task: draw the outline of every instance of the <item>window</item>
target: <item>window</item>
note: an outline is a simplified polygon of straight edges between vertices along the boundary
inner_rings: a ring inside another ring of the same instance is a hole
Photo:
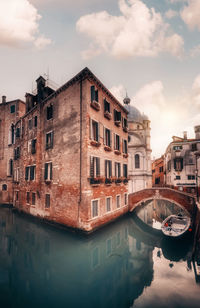
[[[106,210],[107,212],[111,211],[111,197],[107,197],[106,200]]]
[[[20,168],[18,167],[19,168],[15,168],[14,173],[14,181],[18,182],[19,180],[19,172]]]
[[[118,178],[122,177],[121,176],[121,164],[116,162],[115,165],[115,176]]]
[[[90,159],[90,176],[91,178],[95,178],[99,176],[100,176],[100,159],[99,157],[95,157],[91,156]]]
[[[20,136],[20,130],[19,126],[16,130],[16,138],[19,138]]]
[[[10,113],[15,113],[15,105],[11,105],[10,108]]]
[[[109,147],[111,147],[111,131],[109,129],[105,128],[104,129],[104,144]]]
[[[177,177],[174,179],[179,180],[182,178],[180,176],[175,176]]]
[[[95,86],[91,86],[91,102],[95,101],[98,102],[98,90],[95,90]]]
[[[117,195],[116,198],[116,205],[118,209],[120,206],[120,195]]]
[[[126,192],[124,195],[124,205],[127,205],[128,203],[128,194]]]
[[[174,161],[174,169],[177,171],[182,171],[183,167],[183,158],[175,158]]]
[[[34,127],[37,127],[37,116],[35,116],[34,119]]]
[[[163,166],[161,167],[159,167],[159,171],[160,173],[163,172]]]
[[[123,153],[126,154],[127,154],[128,150],[127,144],[127,140],[125,138],[123,141]]]
[[[128,123],[127,119],[123,117],[123,128],[128,128]]]
[[[167,170],[170,171],[171,171],[171,160],[167,162]]]
[[[35,205],[36,201],[36,193],[34,191],[32,194],[32,205]]]
[[[105,177],[107,178],[111,178],[112,176],[112,161],[110,160],[105,160]]]
[[[175,146],[174,145],[173,150],[177,151],[175,150],[182,150],[182,146]]]
[[[94,120],[91,120],[91,139],[98,142],[100,138],[99,137],[99,123]]]
[[[46,135],[46,149],[53,148],[53,131],[52,131],[48,133]]]
[[[135,168],[138,169],[140,168],[140,158],[139,154],[136,154],[135,157]]]
[[[50,194],[46,194],[45,197],[45,208],[50,208]]]
[[[104,99],[104,112],[106,112],[110,113],[110,103],[106,101],[108,100]]]
[[[188,175],[188,180],[195,180],[195,175]]]
[[[47,106],[46,112],[46,116],[47,120],[54,118],[53,117],[53,105],[49,105],[51,106]]]
[[[9,161],[9,176],[12,176],[13,174],[13,161],[11,158]]]
[[[114,134],[114,149],[120,151],[120,136],[116,134]]]
[[[31,153],[34,154],[36,153],[36,149],[37,139],[33,139],[31,142]]]
[[[19,191],[15,191],[15,200],[18,201],[19,201]]]
[[[44,181],[45,180],[47,181],[52,180],[52,162],[48,162],[50,163],[45,163],[44,177]]]
[[[193,144],[191,144],[191,150],[193,151],[197,151],[197,144],[195,143]]]
[[[20,159],[20,147],[18,147],[14,149],[14,158],[16,161],[19,157]]]
[[[121,112],[118,111],[114,109],[114,121],[119,122],[117,121],[121,122]]]
[[[32,166],[27,166],[25,169],[25,180],[29,181],[30,179],[30,181],[35,180],[36,168],[36,166],[34,165]]]
[[[30,192],[27,192],[26,197],[26,202],[29,203],[30,203]]]
[[[123,177],[127,178],[128,177],[127,164],[123,164]]]
[[[31,131],[32,127],[32,119],[29,119],[28,122],[28,127]]]
[[[98,206],[99,200],[92,200],[92,218],[93,218],[98,216]]]
[[[2,186],[2,191],[7,191],[7,186],[8,185],[4,184]]]
[[[13,123],[10,127],[9,131],[8,142],[9,146],[11,144],[14,144],[15,140],[15,132],[14,125]]]

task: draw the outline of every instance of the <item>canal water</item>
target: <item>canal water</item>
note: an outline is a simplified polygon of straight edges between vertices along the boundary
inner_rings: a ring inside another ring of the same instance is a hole
[[[153,200],[145,203],[137,213],[126,216],[96,232],[88,236],[55,228],[23,215],[17,213],[8,208],[0,208],[0,307],[5,308],[9,307],[16,308],[42,307],[93,308],[126,308],[130,307],[187,308],[200,307],[200,287],[197,263],[192,261],[193,241],[192,237],[183,242],[169,242],[163,236],[160,229],[161,221],[171,213],[179,213],[180,209],[173,204],[162,200]]]

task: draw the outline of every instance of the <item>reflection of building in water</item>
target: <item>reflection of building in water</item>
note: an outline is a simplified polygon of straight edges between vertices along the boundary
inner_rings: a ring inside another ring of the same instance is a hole
[[[0,293],[3,307],[10,306],[15,302],[16,306],[25,307],[91,307],[130,307],[134,301],[143,291],[144,287],[151,284],[153,273],[152,253],[153,247],[145,244],[133,237],[133,232],[130,233],[130,219],[126,218],[88,237],[83,237],[34,223],[28,219],[24,219],[17,214],[1,208],[0,217],[0,266],[4,287]]]

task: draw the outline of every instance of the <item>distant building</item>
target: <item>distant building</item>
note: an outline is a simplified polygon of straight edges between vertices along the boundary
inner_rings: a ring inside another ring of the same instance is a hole
[[[151,127],[150,129],[150,121],[146,115],[140,113],[138,109],[130,104],[130,100],[127,96],[124,100],[124,104],[129,113],[128,114],[128,152],[129,156],[128,160],[129,168],[129,193],[133,193],[143,189],[152,187],[152,180],[151,157],[150,134]]]
[[[128,211],[128,134],[127,111],[92,72],[87,67],[55,91],[41,75],[37,80],[37,90],[34,94],[26,93],[26,113],[14,119],[14,128],[15,139],[12,148],[14,155],[13,174],[13,202],[15,207],[29,214],[72,227],[90,231],[118,217]],[[7,119],[9,113],[8,109],[4,119]]]
[[[195,139],[187,139],[187,134],[185,131],[183,138],[174,136],[172,142],[168,146],[165,153],[165,159],[166,177],[165,181],[166,185],[171,186],[181,191],[185,191],[190,193],[195,192],[196,187],[198,181],[198,188],[199,186],[198,173],[200,169],[200,161],[199,157],[200,149],[200,126],[195,126]]]
[[[152,163],[152,185],[155,186],[163,186],[165,184],[164,179],[164,156],[159,157],[161,158],[155,159]]]
[[[25,111],[25,103],[18,99],[11,101],[6,101],[6,96],[3,96],[0,105],[0,204],[12,204],[13,198],[13,176],[14,172],[13,161],[13,146],[15,142],[16,138],[15,123],[24,115]]]

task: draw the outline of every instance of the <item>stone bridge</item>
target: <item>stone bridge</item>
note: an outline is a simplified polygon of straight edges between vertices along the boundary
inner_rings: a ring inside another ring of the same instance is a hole
[[[129,210],[130,212],[134,211],[137,207],[143,205],[140,203],[153,199],[160,199],[167,200],[176,204],[188,212],[190,216],[193,216],[196,210],[196,199],[193,195],[178,191],[170,188],[156,187],[157,188],[146,189],[130,194],[129,195]]]

